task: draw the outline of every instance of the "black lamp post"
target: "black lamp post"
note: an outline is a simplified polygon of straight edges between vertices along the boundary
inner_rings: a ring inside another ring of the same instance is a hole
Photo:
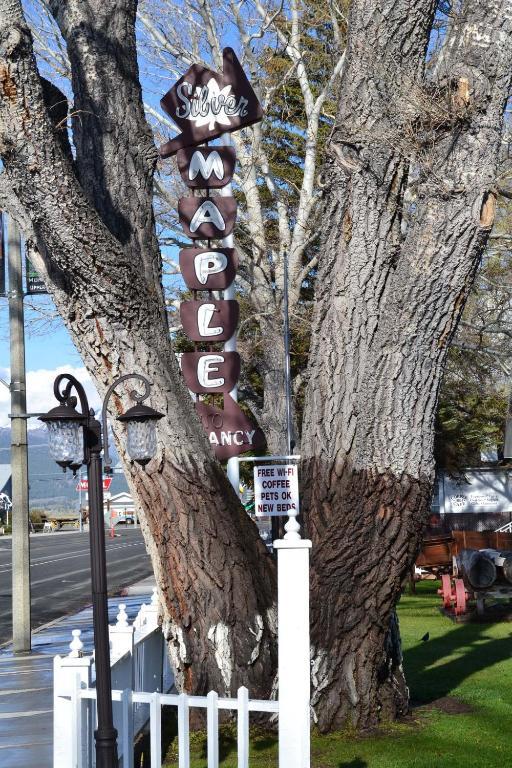
[[[107,391],[102,408],[102,423],[95,419],[94,412],[89,406],[84,388],[76,378],[69,374],[59,374],[54,383],[54,394],[60,404],[39,419],[48,425],[50,454],[64,470],[69,468],[76,472],[83,463],[87,466],[90,520],[91,573],[97,698],[98,727],[95,732],[96,768],[114,768],[118,767],[117,748],[117,732],[113,725],[111,690],[111,682],[104,523],[103,506],[103,489],[101,452],[104,447],[106,471],[110,469],[111,460],[108,452],[107,405],[112,392],[123,380],[136,378],[144,384],[144,391],[142,395],[133,390],[130,394],[137,404],[117,419],[127,424],[127,451],[130,458],[143,466],[156,454],[156,437],[155,422],[164,415],[142,404],[150,392],[150,384],[144,376],[134,373],[118,378]],[[76,411],[77,397],[71,394],[74,389],[78,397],[81,411]]]

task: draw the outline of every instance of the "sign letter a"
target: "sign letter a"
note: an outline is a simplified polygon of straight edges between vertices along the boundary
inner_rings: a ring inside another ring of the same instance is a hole
[[[192,233],[196,232],[202,224],[213,224],[218,230],[223,231],[225,230],[225,222],[217,206],[210,200],[206,200],[197,210],[193,216],[189,228]]]

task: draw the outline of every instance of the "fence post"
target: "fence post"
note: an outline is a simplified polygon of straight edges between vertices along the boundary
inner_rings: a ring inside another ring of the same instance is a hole
[[[86,727],[85,717],[85,708],[80,704],[81,717],[77,718],[77,702],[75,701],[78,688],[84,684],[87,688],[91,687],[91,656],[82,656],[82,644],[80,640],[80,630],[73,630],[73,640],[70,645],[71,651],[69,655],[65,657],[55,656],[54,661],[53,755],[53,768],[75,768],[77,763],[72,759],[77,746],[73,744],[73,736],[81,733],[82,737],[77,739],[82,751],[82,763],[86,765],[87,740],[82,730]],[[80,756],[77,757],[80,765]]]
[[[249,693],[247,688],[243,686],[238,689],[238,706],[237,729],[238,755],[238,768],[249,768]]]
[[[128,688],[123,690],[122,699],[122,727],[121,731],[122,739],[122,747],[121,751],[123,768],[133,768],[134,762],[134,744],[133,721],[133,693],[132,689]]]
[[[156,587],[153,590],[150,604],[146,606],[145,612],[146,626],[148,628],[156,628],[158,625],[158,620],[160,611],[158,594]]]
[[[154,629],[158,626],[160,611],[159,599],[156,587],[154,587],[150,603],[150,604],[143,603],[133,623],[135,629],[139,630],[143,629],[147,631]]]
[[[179,768],[190,768],[190,748],[189,725],[189,710],[187,693],[179,693],[178,710],[178,764]]]
[[[218,704],[218,694],[214,691],[210,691],[207,695],[207,768],[219,768],[219,727]]]
[[[309,552],[312,542],[300,538],[297,532],[286,533],[285,539],[273,542],[278,554],[278,659],[279,681],[279,768],[310,768],[310,642],[309,619]]]
[[[160,768],[162,763],[161,748],[161,716],[160,693],[153,693],[151,697],[150,706],[150,742],[151,764],[151,768]]]
[[[115,625],[109,625],[109,632],[110,648],[111,666],[121,656],[128,652],[133,658],[135,626],[129,624],[127,615],[125,610],[126,604],[119,604],[119,612],[116,617],[117,621]],[[133,689],[133,673],[130,685]]]

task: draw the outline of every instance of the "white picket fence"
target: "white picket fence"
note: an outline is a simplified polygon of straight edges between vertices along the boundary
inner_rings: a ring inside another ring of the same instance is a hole
[[[150,732],[151,768],[161,768],[161,707],[176,706],[178,725],[178,768],[190,768],[189,713],[192,708],[205,708],[207,717],[207,768],[219,768],[219,710],[230,710],[237,713],[237,742],[238,768],[249,768],[249,721],[251,712],[277,714],[279,719],[279,768],[310,768],[310,726],[309,551],[311,543],[296,536],[274,543],[278,553],[278,632],[279,700],[251,700],[247,688],[239,688],[236,698],[221,698],[213,691],[204,697],[169,693],[173,682],[158,621],[158,606],[155,592],[151,605],[142,607],[133,625],[129,625],[123,604],[121,604],[116,626],[110,627],[114,725],[118,732],[118,750],[121,768],[133,768],[133,739],[145,729]],[[54,768],[95,768],[93,732],[96,726],[96,693],[92,678],[93,657],[83,655],[79,630],[74,630],[69,656],[54,658]]]

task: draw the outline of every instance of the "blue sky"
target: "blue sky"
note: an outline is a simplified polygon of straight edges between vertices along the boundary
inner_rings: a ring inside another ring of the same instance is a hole
[[[26,361],[27,369],[33,370],[44,367],[55,367],[68,363],[75,366],[80,364],[80,358],[67,331],[59,320],[46,330],[38,328],[37,321],[33,326],[35,313],[25,306],[26,336]],[[9,367],[8,309],[6,298],[0,298],[0,367],[4,368]],[[48,296],[43,297],[31,297],[31,303],[48,306],[52,304]]]
[[[34,331],[34,313],[26,308],[26,358],[27,380],[27,408],[29,412],[44,412],[56,404],[53,395],[53,381],[56,375],[65,371],[72,373],[83,382],[93,407],[99,406],[99,399],[91,384],[90,379],[72,342],[67,331],[59,320],[45,331]],[[10,377],[10,363],[8,317],[7,298],[0,298],[0,378],[9,383]],[[0,427],[9,427],[10,396],[6,387],[0,383]],[[49,297],[31,297],[30,301],[48,306],[50,302]],[[41,425],[34,418],[28,421],[29,428],[35,428]]]

